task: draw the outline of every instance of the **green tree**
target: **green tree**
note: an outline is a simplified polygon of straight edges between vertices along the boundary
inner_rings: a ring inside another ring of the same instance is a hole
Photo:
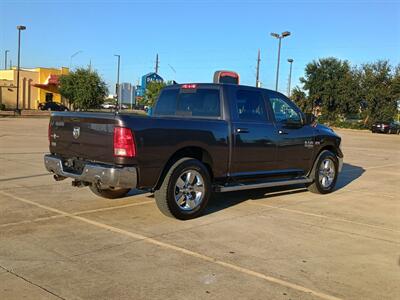
[[[393,97],[396,101],[400,101],[400,63],[395,69],[391,87],[391,93]]]
[[[290,99],[295,102],[298,107],[304,112],[311,112],[312,108],[312,103],[311,103],[306,95],[306,93],[299,87],[297,86],[292,90]]]
[[[157,99],[161,91],[166,85],[164,82],[155,82],[155,81],[147,84],[145,95],[143,103],[145,105],[152,107]]]
[[[396,101],[398,100],[399,92],[399,72],[397,68],[394,75],[391,70],[391,67],[387,61],[378,61],[376,62],[362,65],[360,70],[361,74],[361,84],[362,96],[366,103],[366,108],[364,112],[364,123],[367,125],[377,121],[388,121],[394,118],[396,111]]]
[[[95,70],[94,71],[89,68],[78,68],[77,70],[61,76],[59,80],[59,90],[61,95],[67,99],[75,108],[84,109],[96,108],[103,103],[108,91],[106,84]]]
[[[307,65],[305,71],[305,76],[299,79],[303,86],[304,90],[308,91],[309,99],[309,103],[320,103],[324,117],[327,121],[334,121],[339,118],[352,113],[357,112],[359,106],[358,83],[355,76],[355,70],[352,70],[349,63],[335,58],[324,58],[312,62]]]

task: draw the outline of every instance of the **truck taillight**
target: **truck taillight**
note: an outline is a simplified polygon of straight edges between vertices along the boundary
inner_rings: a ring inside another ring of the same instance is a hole
[[[129,128],[121,127],[115,127],[114,130],[114,156],[123,157],[135,157],[136,155],[136,149],[134,137],[131,130]]]

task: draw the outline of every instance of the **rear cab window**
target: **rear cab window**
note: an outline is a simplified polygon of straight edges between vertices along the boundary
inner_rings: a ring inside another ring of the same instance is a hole
[[[220,90],[219,88],[205,87],[201,87],[187,89],[181,88],[166,89],[162,91],[156,104],[153,114],[155,116],[181,116],[199,118],[221,118],[221,103]]]
[[[264,97],[261,91],[244,87],[240,87],[236,88],[230,88],[230,97],[233,101],[231,103],[231,108],[234,119],[238,121],[253,122],[270,122],[269,114],[266,108],[265,103]]]

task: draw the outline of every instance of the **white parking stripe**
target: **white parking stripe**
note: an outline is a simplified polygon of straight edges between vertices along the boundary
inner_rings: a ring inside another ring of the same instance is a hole
[[[113,232],[117,233],[158,246],[163,248],[168,249],[194,257],[198,258],[205,261],[251,276],[295,290],[318,297],[322,299],[331,300],[339,300],[340,298],[323,293],[277,278],[273,277],[245,268],[208,256],[177,246],[170,244],[139,234],[128,231],[79,216],[44,205],[1,191],[0,193],[7,196],[22,202],[27,203],[58,214],[107,230]]]
[[[251,202],[249,202],[250,204],[260,206],[286,211],[294,213],[299,214],[315,217],[327,219],[335,221],[348,223],[369,227],[371,228],[384,230],[393,232],[400,233],[400,230],[393,229],[375,225],[373,225],[366,223],[358,222],[340,218],[330,217],[328,216],[311,213],[306,212],[298,210],[291,209],[283,207],[275,206],[263,203]]]
[[[94,213],[99,212],[109,211],[118,209],[130,207],[144,205],[152,203],[154,203],[154,201],[142,201],[144,202],[139,202],[122,205],[118,206],[114,206],[97,209],[81,211],[70,213],[73,215],[81,215]],[[3,224],[0,224],[0,228],[31,223],[44,221],[61,218],[68,217],[64,215],[57,215],[55,216],[43,217],[34,219],[32,220],[28,220]]]

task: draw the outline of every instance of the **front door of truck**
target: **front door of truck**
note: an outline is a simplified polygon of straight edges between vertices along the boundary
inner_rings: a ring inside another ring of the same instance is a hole
[[[232,157],[230,171],[232,177],[242,178],[259,176],[260,177],[265,177],[276,168],[276,146],[274,134],[275,128],[265,104],[265,100],[261,91],[253,88],[238,87],[229,87],[230,105],[232,124]]]
[[[271,91],[267,91],[268,99],[267,103],[273,113],[275,126],[276,128],[274,132],[277,143],[277,166],[279,170],[287,170],[295,173],[306,174],[311,168],[314,155],[315,129],[310,125],[304,125],[303,123],[301,111],[288,99],[281,94]]]

